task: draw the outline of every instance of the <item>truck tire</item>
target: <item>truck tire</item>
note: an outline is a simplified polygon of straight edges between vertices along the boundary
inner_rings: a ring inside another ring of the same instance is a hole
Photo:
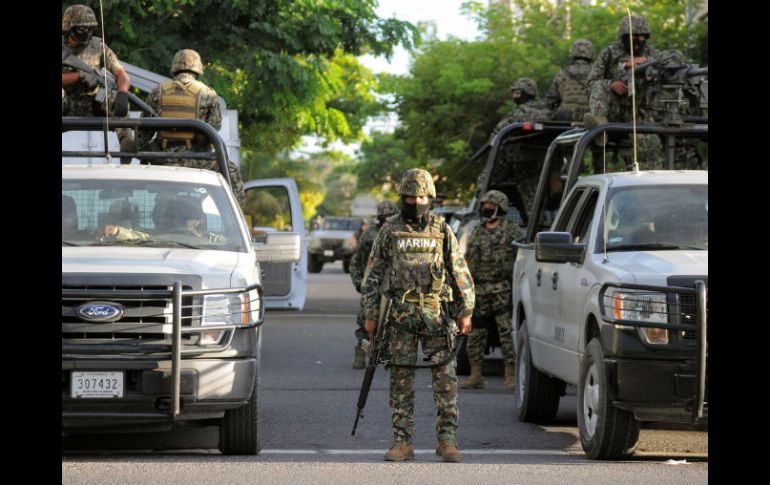
[[[259,401],[258,397],[259,379],[259,366],[255,373],[255,381],[251,396],[245,405],[237,409],[227,410],[220,424],[219,439],[219,448],[222,454],[229,455],[256,455],[260,452],[259,429]]]
[[[469,360],[467,352],[467,338],[464,338],[461,345],[458,350],[456,358],[456,375],[470,375],[470,367]]]
[[[350,264],[351,260],[350,258],[347,258],[343,259],[343,271],[346,273],[350,273]]]
[[[526,422],[543,423],[552,420],[557,413],[560,397],[564,394],[566,383],[539,371],[533,366],[532,362],[526,322],[524,321],[518,333],[518,341],[516,357],[516,378],[514,396],[514,410],[520,421]]]
[[[319,260],[311,254],[308,259],[308,271],[312,273],[320,273],[323,267],[323,262]]]
[[[581,364],[577,395],[577,411],[579,435],[582,447],[589,458],[607,460],[622,458],[633,453],[639,436],[640,422],[635,419],[633,413],[615,407],[609,395],[609,374],[604,362],[603,350],[600,341],[595,338],[589,342]]]

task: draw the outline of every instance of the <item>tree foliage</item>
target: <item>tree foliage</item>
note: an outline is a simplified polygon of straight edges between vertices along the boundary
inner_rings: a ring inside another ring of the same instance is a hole
[[[371,72],[360,65],[355,56],[367,53],[389,56],[398,43],[411,47],[416,40],[416,29],[409,23],[393,19],[378,18],[375,13],[377,0],[298,0],[286,1],[264,0],[232,0],[224,2],[205,0],[103,0],[106,41],[121,59],[158,73],[167,73],[174,53],[181,48],[192,48],[201,53],[206,69],[202,80],[213,87],[225,100],[228,106],[239,111],[242,146],[274,155],[283,150],[295,147],[303,135],[315,134],[327,140],[354,141],[362,135],[361,129],[367,117],[381,109],[372,94],[375,82]],[[89,3],[100,19],[99,1],[66,1],[62,9],[73,3]]]

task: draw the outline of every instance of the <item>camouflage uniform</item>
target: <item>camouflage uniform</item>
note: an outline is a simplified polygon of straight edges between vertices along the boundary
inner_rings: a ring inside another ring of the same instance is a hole
[[[154,88],[148,96],[146,103],[162,117],[169,118],[197,119],[208,123],[217,131],[221,130],[222,115],[215,91],[196,78],[204,72],[198,53],[187,48],[176,53],[172,65],[171,73],[174,79],[165,81]],[[165,132],[161,131],[156,139],[161,150],[169,152],[200,151],[211,151],[211,145],[191,132]],[[220,172],[217,160],[169,159],[163,162],[158,159],[153,159],[152,163],[163,163],[169,165],[203,169]],[[245,199],[243,181],[238,167],[228,159],[227,161],[233,192],[240,205]],[[138,136],[138,145],[143,148],[156,133],[142,130]]]
[[[368,258],[374,242],[382,224],[378,222],[372,225],[365,230],[359,238],[357,247],[351,258],[349,269],[352,282],[357,292],[361,293],[361,287]],[[362,341],[368,339],[367,333],[364,327],[365,320],[363,298],[356,322],[357,326],[355,333],[357,339],[356,354],[356,359],[354,362],[354,368],[364,368]],[[398,210],[395,204],[388,200],[380,202],[377,208],[377,219],[386,218],[396,214]]]
[[[515,109],[506,117],[501,120],[492,131],[491,139],[504,127],[514,122],[533,121],[548,121],[552,118],[549,110],[544,108],[541,101],[537,99],[538,95],[538,91],[536,82],[530,78],[523,77],[516,80],[511,87],[511,91],[521,90],[532,98],[522,103],[518,103]]]
[[[630,55],[621,39],[629,33],[628,17],[622,17],[617,41],[612,43],[598,55],[592,66],[586,82],[589,95],[589,110],[593,118],[605,122],[632,123],[631,89],[630,80],[627,84],[629,92],[624,95],[619,95],[610,88],[610,84],[628,74]],[[641,169],[656,169],[663,168],[662,147],[658,135],[637,135],[637,153]],[[636,79],[636,110],[638,123],[654,123],[655,119],[649,107],[644,103],[645,89],[641,79]],[[649,36],[650,32],[645,19],[639,16],[632,16],[632,34],[644,34]],[[644,50],[637,55],[645,57],[650,61],[658,59],[660,55],[657,49],[650,45],[646,45]],[[626,154],[627,163],[631,161],[630,155]]]
[[[473,282],[454,235],[442,217],[429,212],[422,217],[420,223],[408,223],[403,211],[387,219],[376,238],[368,262],[362,286],[366,320],[377,320],[380,292],[386,292],[394,297],[390,318],[389,347],[393,364],[412,365],[416,363],[418,340],[433,364],[445,359],[449,350],[446,336],[430,336],[447,331],[442,320],[441,301],[454,301],[458,318],[472,316],[474,304]],[[437,409],[436,431],[439,444],[452,443],[456,445],[458,422],[456,363],[453,359],[447,365],[431,368],[434,398]],[[395,444],[402,443],[411,444],[413,433],[414,389],[415,369],[390,366],[390,406],[393,410],[392,423]],[[423,170],[411,169],[403,177],[400,191],[402,195],[429,195],[435,198],[435,188],[429,173]]]
[[[469,361],[482,361],[488,331],[479,324],[486,319],[493,318],[498,327],[504,361],[507,364],[514,365],[513,348],[511,333],[511,282],[513,266],[517,248],[510,243],[524,237],[524,231],[516,224],[506,219],[493,229],[487,229],[484,222],[474,228],[469,240],[466,259],[474,281],[476,298],[474,316],[475,327],[468,341],[467,350]],[[481,202],[494,202],[507,213],[508,198],[499,191],[489,191]],[[505,198],[504,205],[497,202],[496,197]]]
[[[585,86],[586,80],[591,69],[591,62],[593,58],[593,45],[589,40],[579,39],[574,42],[570,53],[572,63],[558,71],[544,97],[546,104],[552,111],[553,121],[582,121],[585,113],[588,109],[588,98]]]
[[[97,70],[105,68],[117,78],[117,71],[122,67],[115,53],[98,37],[92,36],[87,44],[70,47],[67,43],[67,39],[70,29],[75,26],[93,27],[97,26],[95,15],[90,7],[82,5],[72,5],[65,10],[62,20],[62,48],[88,65]],[[62,86],[67,99],[62,101],[67,109],[66,115],[84,117],[105,116],[104,106],[95,100],[95,96],[98,89],[90,90],[82,82]],[[132,146],[134,138],[132,130],[118,127],[115,131],[123,151],[124,147]],[[110,116],[114,116],[115,98],[117,91],[113,90],[108,95],[107,99],[110,111]],[[62,73],[79,72],[75,68],[62,65]]]

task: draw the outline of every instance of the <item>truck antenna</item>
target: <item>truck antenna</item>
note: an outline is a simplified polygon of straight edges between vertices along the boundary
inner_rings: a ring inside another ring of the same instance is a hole
[[[633,46],[633,34],[631,12],[627,4],[627,8],[629,27],[629,44],[631,53],[630,58],[631,82],[632,114],[632,123],[633,165],[633,171],[638,173],[639,167],[637,157],[637,146],[636,123],[636,96],[635,81],[636,53]]]

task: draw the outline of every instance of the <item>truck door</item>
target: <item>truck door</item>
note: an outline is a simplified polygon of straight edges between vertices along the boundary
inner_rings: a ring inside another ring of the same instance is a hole
[[[244,188],[246,197],[243,204],[244,213],[251,222],[253,228],[262,231],[286,231],[299,233],[301,241],[301,260],[294,263],[272,263],[262,264],[262,280],[265,293],[266,309],[277,308],[303,310],[307,286],[307,245],[302,208],[296,182],[291,178],[253,180],[245,183]]]
[[[550,353],[554,351],[554,345],[563,345],[559,336],[560,331],[558,322],[561,318],[560,313],[562,306],[558,298],[559,290],[563,285],[560,273],[563,265],[555,263],[543,262],[536,262],[537,267],[534,274],[528,276],[535,281],[531,286],[534,305],[534,321],[528,321],[528,327],[533,361],[536,367],[543,357],[543,353]],[[567,231],[570,222],[573,218],[586,189],[585,187],[578,187],[569,196],[558,215],[551,230],[556,231]]]

